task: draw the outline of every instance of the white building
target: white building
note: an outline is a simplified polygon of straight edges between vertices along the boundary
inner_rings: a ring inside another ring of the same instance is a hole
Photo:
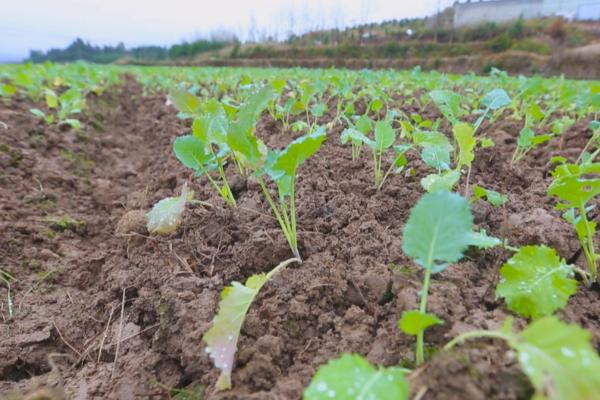
[[[585,20],[600,20],[600,0],[490,0],[486,1],[469,1],[460,3],[456,2],[453,7],[454,13],[454,26],[457,27],[477,24],[485,21],[496,22],[503,22],[521,18],[527,19],[556,16],[562,16],[568,19]]]

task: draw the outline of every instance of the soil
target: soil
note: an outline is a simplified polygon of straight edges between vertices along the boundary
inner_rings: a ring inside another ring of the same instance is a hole
[[[255,181],[236,178],[233,166],[228,169],[240,208],[228,210],[203,178],[196,178],[172,156],[171,141],[190,130],[162,95],[142,96],[142,88],[130,78],[121,86],[89,99],[90,110],[81,131],[46,126],[27,111],[34,105],[21,98],[0,107],[0,118],[9,128],[0,128],[0,268],[12,275],[9,310],[7,286],[0,284],[0,397],[37,395],[55,399],[169,399],[180,389],[203,394],[205,399],[298,399],[318,366],[346,351],[363,354],[374,364],[413,366],[414,339],[400,333],[396,325],[402,311],[416,307],[423,274],[401,251],[402,228],[410,209],[423,193],[418,181],[429,172],[415,153],[408,160],[416,173],[392,176],[378,193],[372,186],[372,169],[368,155],[352,162],[350,149],[338,143],[341,126],[331,130],[323,148],[299,170],[297,197],[300,249],[305,262],[289,266],[266,285],[251,308],[241,334],[231,391],[217,393],[213,387],[219,372],[212,365],[201,339],[216,311],[221,289],[233,280],[242,281],[291,257],[288,247]],[[511,352],[502,343],[487,340],[468,343],[449,353],[437,350],[455,335],[474,329],[497,328],[510,313],[494,294],[499,268],[510,255],[505,250],[470,251],[465,259],[433,277],[429,308],[446,322],[425,334],[432,359],[410,375],[413,395],[422,399],[526,399],[533,391]],[[510,201],[500,209],[479,201],[472,206],[477,227],[517,245],[541,243],[556,248],[560,255],[585,267],[573,229],[559,217],[545,191],[550,181],[550,156],[561,153],[574,161],[588,138],[587,121],[580,121],[561,137],[526,156],[516,168],[508,164],[520,127],[508,117],[482,130],[497,143],[495,148],[477,150],[471,182],[507,194]],[[178,231],[168,236],[148,236],[143,216],[158,199],[178,194],[186,180],[199,199],[214,205],[189,204]],[[590,330],[595,347],[600,345],[600,293],[597,287],[589,290],[581,286],[559,317]],[[263,116],[256,133],[271,146],[284,146],[298,134],[282,133],[280,125]],[[440,116],[434,109],[426,110],[430,117]]]

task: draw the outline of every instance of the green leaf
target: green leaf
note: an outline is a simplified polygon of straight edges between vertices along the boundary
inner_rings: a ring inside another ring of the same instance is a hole
[[[169,197],[161,200],[153,206],[152,210],[146,214],[147,225],[147,229],[150,233],[165,234],[169,234],[176,231],[181,222],[181,216],[185,208],[186,203],[193,197],[193,192],[188,190],[187,184],[184,184],[181,195],[176,197]]]
[[[380,152],[384,149],[391,147],[394,143],[396,136],[395,130],[393,128],[390,122],[386,120],[382,120],[377,122],[375,126],[375,141],[374,146],[377,151]]]
[[[327,108],[326,104],[322,103],[318,103],[318,104],[313,105],[310,110],[312,115],[317,118],[319,118],[323,116],[327,110]]]
[[[563,164],[556,167],[552,174],[554,178],[548,189],[548,195],[555,196],[559,198],[563,203],[556,207],[560,209],[584,207],[586,203],[599,194],[600,194],[600,163],[595,163],[582,166],[575,164]]]
[[[369,134],[373,129],[373,121],[366,115],[362,115],[356,120],[355,125],[356,129],[365,135]]]
[[[540,108],[535,102],[531,102],[528,107],[526,111],[527,116],[533,120],[534,121],[541,121],[545,116],[545,115]]]
[[[325,128],[319,127],[314,133],[303,136],[291,142],[285,149],[280,152],[270,169],[269,173],[274,181],[278,181],[283,178],[290,180],[295,178],[297,168],[316,152],[326,138]],[[280,195],[290,195],[290,188],[288,184],[280,187]]]
[[[470,166],[475,157],[474,150],[476,144],[476,140],[473,134],[473,127],[469,124],[462,122],[460,122],[454,125],[453,130],[454,137],[459,147],[459,155],[457,163],[457,169],[459,169],[463,166]]]
[[[300,260],[293,258],[283,262],[268,273],[262,273],[250,276],[244,285],[234,281],[231,285],[224,288],[221,294],[218,313],[213,320],[212,327],[202,336],[207,345],[206,351],[213,360],[215,367],[221,370],[216,386],[217,390],[223,390],[231,388],[231,377],[238,340],[248,309],[264,284],[276,273],[291,263]]]
[[[70,126],[75,129],[80,129],[81,127],[81,123],[78,119],[74,119],[68,118],[70,119],[66,119],[61,122],[62,124],[66,124]]]
[[[49,89],[45,89],[44,93],[45,97],[46,104],[48,108],[57,108],[58,106],[58,97],[56,93],[53,90]]]
[[[480,249],[485,249],[495,247],[501,245],[502,241],[496,237],[488,236],[485,230],[481,230],[480,232],[472,232],[470,236],[470,245],[476,247]]]
[[[592,335],[587,331],[575,325],[569,325],[562,322],[556,317],[550,316],[535,321],[518,335],[518,339],[513,341],[512,345],[517,352],[517,356],[522,369],[531,381],[536,391],[535,399],[563,400],[568,399],[597,399],[600,385],[600,359],[590,340]]]
[[[174,89],[169,93],[169,99],[174,106],[181,112],[194,115],[199,112],[201,105],[201,100],[197,97],[190,93],[186,91]]]
[[[573,272],[572,267],[559,258],[554,250],[545,246],[527,246],[522,248],[506,262],[500,270],[501,280],[496,289],[496,297],[505,299],[509,309],[524,317],[537,318],[553,314],[557,310],[564,308],[570,296],[576,292],[577,282],[572,278]]]
[[[492,205],[496,207],[500,207],[508,201],[508,197],[496,191],[492,190],[486,189],[478,185],[474,185],[473,188],[474,200],[485,199]]]
[[[498,88],[493,90],[486,94],[482,100],[482,104],[494,111],[500,108],[510,105],[511,101],[512,101],[506,91],[502,89]]]
[[[402,248],[405,253],[425,268],[437,272],[444,269],[447,264],[458,261],[472,241],[472,229],[473,219],[468,202],[462,197],[454,193],[441,191],[425,194],[412,209],[408,220],[403,231],[403,244]],[[436,266],[435,262],[442,262],[442,265]]]
[[[443,133],[432,131],[417,131],[413,133],[413,142],[417,145],[422,147],[421,156],[422,160],[428,165],[434,168],[441,169],[449,169],[450,159],[450,151],[452,151],[452,147],[447,137]]]
[[[443,321],[433,314],[427,313],[422,313],[416,310],[412,310],[408,311],[404,311],[400,320],[399,321],[399,328],[405,333],[409,335],[415,336],[424,331],[431,326],[443,324]]]
[[[340,137],[341,143],[345,144],[350,141],[355,144],[364,143],[370,147],[374,147],[374,142],[366,136],[361,132],[356,129],[352,128],[346,128],[342,133]]]
[[[431,98],[440,110],[444,115],[452,124],[456,123],[458,118],[462,115],[462,111],[460,108],[460,104],[461,96],[454,92],[447,90],[435,90],[429,93]]]
[[[490,148],[495,146],[495,144],[493,140],[489,138],[481,138],[480,140],[480,144],[482,148]]]
[[[517,142],[518,147],[523,148],[528,148],[532,146],[532,142],[534,135],[535,137],[535,133],[531,128],[527,127],[524,127],[526,128],[521,129]]]
[[[457,170],[451,170],[442,174],[431,174],[421,179],[420,183],[424,190],[428,192],[433,192],[445,190],[446,191],[451,191],[456,184],[460,178],[460,172]]]
[[[325,365],[320,367],[304,392],[302,400],[347,400],[366,399],[389,400],[407,400],[409,395],[409,385],[401,368],[394,367],[386,368],[381,367],[377,368],[373,366],[360,355],[344,354],[338,359],[331,360]]]
[[[47,118],[46,117],[45,113],[41,110],[37,108],[34,108],[30,109],[30,112],[37,117],[43,119]]]
[[[207,151],[205,144],[192,135],[187,135],[176,138],[173,144],[173,149],[177,159],[185,166],[194,170],[199,175],[207,171],[216,168],[216,164],[214,164],[214,156]]]

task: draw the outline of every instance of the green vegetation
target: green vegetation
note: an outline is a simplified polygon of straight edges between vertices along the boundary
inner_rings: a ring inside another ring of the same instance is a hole
[[[279,271],[292,262],[300,263],[298,218],[312,218],[305,210],[298,211],[305,190],[317,190],[318,183],[301,166],[315,161],[320,168],[328,168],[320,147],[329,146],[327,154],[340,150],[352,163],[352,168],[367,168],[372,177],[356,185],[402,189],[409,184],[423,195],[411,209],[407,221],[395,221],[397,230],[402,229],[402,252],[422,269],[423,278],[418,309],[402,311],[397,328],[416,339],[416,366],[425,362],[425,330],[446,322],[428,311],[428,295],[436,290],[435,281],[448,279],[444,271],[452,265],[458,275],[465,256],[492,276],[500,276],[495,295],[504,300],[503,310],[532,320],[522,331],[516,333],[509,318],[501,330],[465,332],[445,346],[448,350],[466,339],[481,337],[502,339],[514,350],[520,365],[536,390],[536,399],[591,398],[597,389],[599,360],[588,333],[577,326],[565,324],[552,314],[566,307],[581,278],[587,291],[598,279],[597,267],[595,201],[600,191],[600,164],[595,162],[600,150],[600,83],[559,78],[513,77],[495,68],[486,76],[443,74],[416,69],[405,71],[270,69],[186,68],[93,66],[83,63],[66,65],[42,64],[0,66],[0,96],[4,105],[16,100],[36,107],[22,113],[33,121],[37,116],[52,126],[37,125],[61,133],[76,125],[68,120],[87,121],[92,103],[87,101],[121,81],[121,73],[130,73],[143,86],[144,95],[156,95],[169,104],[187,134],[174,139],[171,156],[182,164],[176,173],[185,177],[194,173],[199,180],[185,183],[180,195],[160,200],[145,217],[150,233],[171,234],[185,221],[185,205],[195,201],[190,186],[201,185],[212,188],[232,216],[241,209],[237,202],[244,196],[263,196],[262,209],[271,209],[294,256],[269,272],[250,276],[245,283],[214,281],[224,287],[212,327],[204,333],[207,351],[221,372],[216,389],[229,389],[239,340],[247,312],[263,286]],[[527,195],[521,188],[498,187],[470,171],[481,172],[494,156],[506,171],[521,172],[521,161],[536,158],[548,174],[547,202],[557,199],[556,208],[573,227],[581,245],[584,262],[539,243],[518,248],[486,234],[482,228],[501,230],[485,224],[490,217],[501,221],[512,208],[507,202]],[[320,368],[303,394],[306,399],[362,395],[380,398],[406,398],[409,392],[404,370],[398,367],[374,367],[360,355],[344,354]],[[67,215],[45,219],[52,231],[78,230],[83,224]],[[582,152],[563,151],[562,142],[575,128],[584,135]],[[17,281],[8,273],[0,270],[0,283],[9,289],[6,308],[12,317],[11,285]],[[91,168],[84,153],[57,150],[70,162]],[[0,146],[0,154],[12,169],[20,166],[15,152],[7,145]],[[290,317],[283,328],[295,339],[302,336],[303,325]],[[499,136],[514,154],[495,152],[494,141]],[[506,139],[494,131],[500,123],[514,127]],[[417,272],[402,266],[395,268],[406,280]],[[504,247],[485,259],[479,254],[502,243]],[[236,192],[232,177],[239,176],[246,187]],[[527,36],[515,26],[512,41]],[[385,295],[386,302],[395,300],[390,283]],[[472,205],[478,218],[475,228]],[[47,137],[38,133],[40,144]],[[503,258],[497,265],[488,261]],[[490,184],[504,193],[487,188]],[[349,147],[340,149],[340,141]]]

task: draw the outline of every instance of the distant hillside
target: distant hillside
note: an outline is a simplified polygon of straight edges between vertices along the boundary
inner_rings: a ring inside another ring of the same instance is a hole
[[[443,12],[440,16],[427,19],[404,20],[362,25],[342,30],[337,29],[312,32],[292,37],[284,43],[236,43],[215,51],[205,52],[197,56],[164,61],[165,64],[189,65],[282,66],[369,68],[409,68],[419,65],[426,69],[437,69],[442,71],[463,73],[468,72],[485,73],[494,67],[513,73],[565,74],[577,78],[600,78],[600,54],[589,49],[600,43],[600,23],[568,22],[562,19],[519,20],[500,24],[489,22],[469,27],[454,29],[447,20],[452,16]],[[129,58],[119,62],[142,64],[146,62]]]

